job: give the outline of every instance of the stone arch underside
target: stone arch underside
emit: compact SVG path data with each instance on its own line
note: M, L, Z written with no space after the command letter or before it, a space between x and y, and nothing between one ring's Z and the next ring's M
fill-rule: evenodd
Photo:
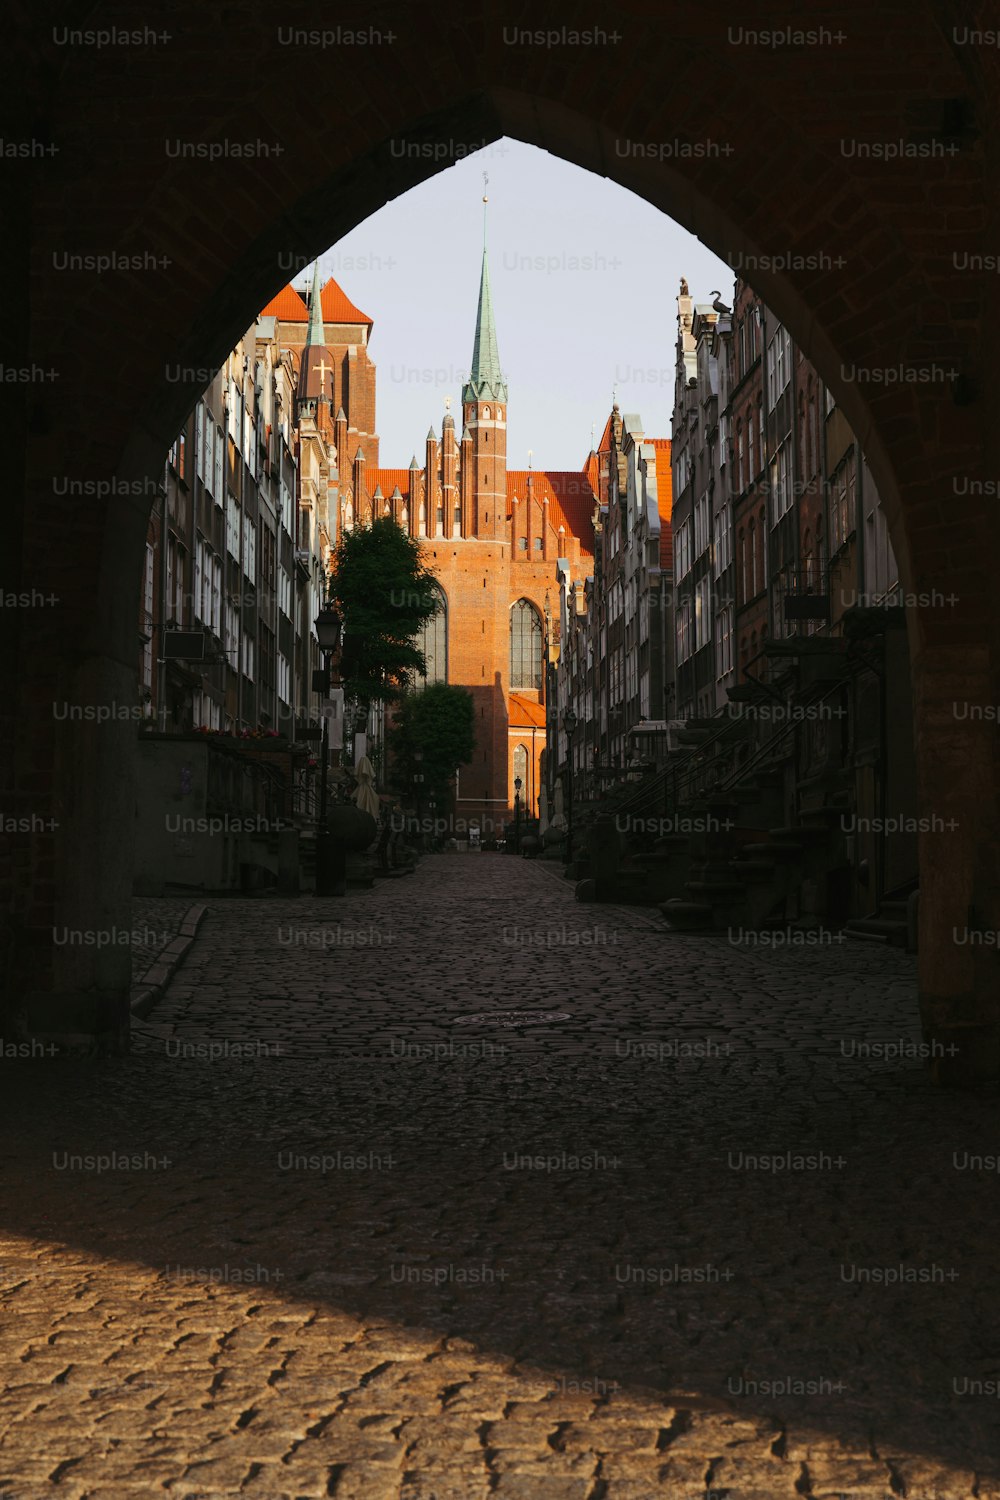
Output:
M234 26L186 3L171 11L172 44L138 59L51 47L51 17L20 39L22 78L37 89L31 116L61 149L12 191L31 226L30 260L13 267L31 287L30 314L15 326L26 358L60 371L60 381L24 391L26 502L9 536L19 587L52 587L61 608L4 620L20 677L8 700L16 787L62 813L59 846L37 839L17 872L10 985L16 1011L22 991L64 1033L63 1008L36 996L69 994L81 1033L120 1034L127 1015L124 955L39 953L55 912L69 925L120 924L128 903L129 727L110 723L71 743L45 716L51 701L133 700L135 602L147 517L166 447L207 379L260 308L287 279L280 256L317 254L387 201L448 165L460 149L510 135L619 182L690 228L719 254L825 255L821 267L757 272L750 279L836 394L870 458L906 589L959 593L957 607L909 610L922 802L960 823L951 843L922 843L921 984L927 1026L957 1029L1000 1070L1000 1026L982 957L942 940L953 922L1000 927L996 761L990 727L955 723L953 699L1000 702L992 586L999 554L994 498L954 495L954 478L999 476L996 362L986 336L998 319L996 276L955 270L952 249L995 253L1000 225L988 173L997 153L998 59L950 41L958 7L925 3L889 15L841 7L845 46L794 54L728 46L729 7L711 3L670 22L625 4L616 15L619 43L573 53L504 45L500 19L464 15L448 29L425 4L390 10L397 43L351 53L276 46L272 21L254 17ZM77 247L164 257L163 267L92 278L54 272L51 250L66 246L69 224ZM863 140L939 142L952 153L932 163L849 160L839 144L864 122ZM279 142L282 154L270 160L183 161L167 155L166 140ZM866 386L843 378L843 369L933 364L958 371L951 382ZM53 500L55 475L115 485L116 493ZM87 25L122 24L121 8L96 5ZM838 117L835 78L849 67L853 93ZM720 154L678 155L677 145L718 145ZM530 25L566 24L543 6ZM223 48L231 60L224 88L216 57ZM269 56L266 89L256 59Z

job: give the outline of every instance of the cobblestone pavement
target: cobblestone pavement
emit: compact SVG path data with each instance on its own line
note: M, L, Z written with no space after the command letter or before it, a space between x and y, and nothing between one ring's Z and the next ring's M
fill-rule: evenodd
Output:
M142 1495L353 1500L763 1500L1000 1498L997 1097L934 1091L915 1052L915 963L892 949L838 943L778 950L667 932L654 911L578 905L550 868L500 856L427 858L413 876L323 903L311 898L218 901L128 1059L3 1061L14 1120L3 1158L4 1393L0 1399L0 1489L8 1499L120 1500ZM534 1012L513 1029L464 1020L501 1009Z
M132 904L132 983L137 985L177 935L188 911L200 901L196 895L186 899L162 898L134 898Z

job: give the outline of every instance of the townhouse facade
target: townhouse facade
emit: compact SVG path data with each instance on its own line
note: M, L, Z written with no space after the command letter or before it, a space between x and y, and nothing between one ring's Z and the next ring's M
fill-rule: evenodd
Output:
M562 562L557 571L559 618L555 711L550 717L552 773L572 755L575 795L591 800L628 765L637 764L665 737L673 686L673 615L671 603L673 550L670 440L645 436L639 415L622 414L615 403L590 464L595 475L594 558L592 575L580 580ZM578 727L571 742L562 724L568 707L574 712Z
M572 765L574 790L599 812L604 791L627 800L639 780L629 749L650 717L663 717L666 734L647 739L657 771L647 795L661 812L714 799L735 818L730 855L746 842L760 849L758 867L799 861L777 881L774 911L841 922L873 919L884 898L898 907L916 883L915 787L907 639L896 564L873 477L856 436L818 374L750 285L737 278L730 299L695 300L683 279L678 293L675 390L671 440L649 443L637 418L612 415L595 462L606 482L595 516L594 569L582 583L561 570L556 680L560 710L550 721L552 773ZM658 507L663 548L659 577L650 573L652 517ZM650 605L660 591L665 640L655 644ZM571 749L560 720L571 705L579 723ZM642 505L653 473L667 507ZM591 764L607 771L607 782L586 774ZM644 658L660 666L644 677ZM715 870L726 867L718 845Z

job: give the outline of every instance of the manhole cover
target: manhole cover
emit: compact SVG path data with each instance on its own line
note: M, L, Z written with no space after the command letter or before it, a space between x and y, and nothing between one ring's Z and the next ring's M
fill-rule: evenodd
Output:
M563 1021L571 1018L570 1013L552 1011L536 1012L512 1010L506 1011L482 1013L454 1018L454 1024L480 1024L488 1026L512 1027Z

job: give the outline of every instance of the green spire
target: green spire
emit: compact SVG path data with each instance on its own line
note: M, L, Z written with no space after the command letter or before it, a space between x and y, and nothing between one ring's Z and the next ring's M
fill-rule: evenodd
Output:
M484 243L479 300L472 363L469 378L463 390L463 402L469 402L486 398L507 401L507 391L501 370L492 304L486 247Z
M325 341L321 302L321 295L319 263L318 258L314 265L313 281L311 294L309 323L306 340L306 347L317 345L323 345Z

